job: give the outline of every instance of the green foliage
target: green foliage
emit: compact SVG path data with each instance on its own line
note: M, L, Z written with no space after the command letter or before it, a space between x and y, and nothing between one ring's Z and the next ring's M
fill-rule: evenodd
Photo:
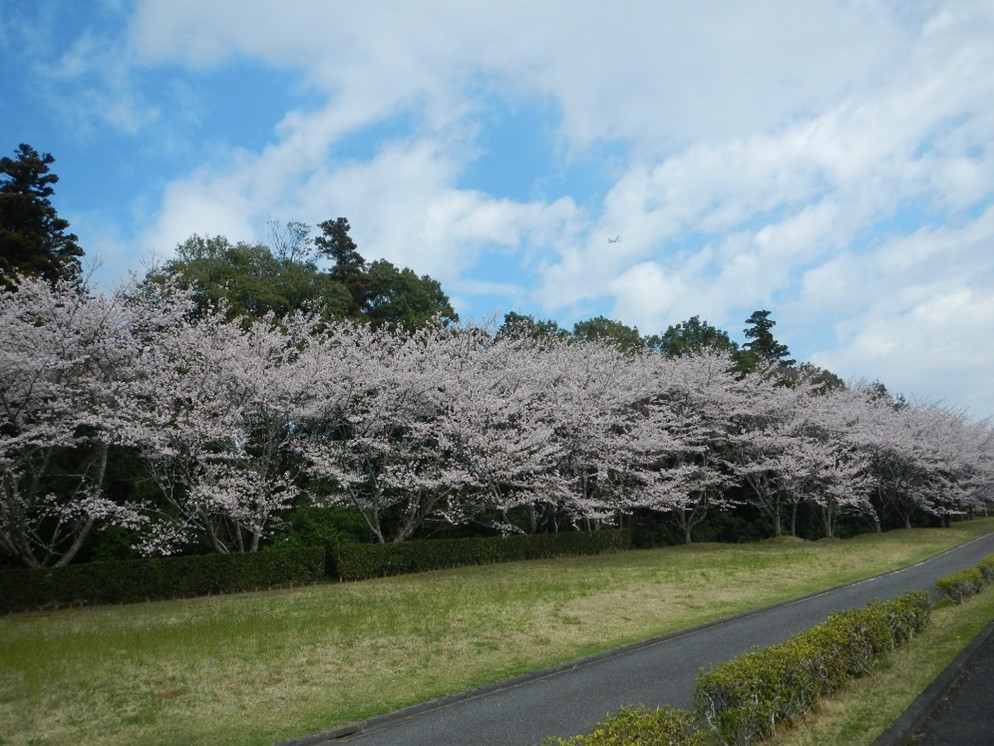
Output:
M757 310L745 322L750 325L744 329L744 334L748 341L735 353L737 370L743 373L748 373L753 371L762 364L771 364L781 368L791 368L796 361L788 358L789 350L787 346L782 344L775 339L771 330L777 323L770 319L770 311L764 310Z
M410 268L399 269L385 259L367 264L348 235L349 225L345 218L320 224L323 234L312 243L304 224L290 223L283 229L271 223L275 250L262 244L232 243L224 236L202 237L195 235L177 247L177 257L149 274L148 281L161 281L168 277L177 279L181 287L193 287L200 308L226 303L231 317L258 318L270 312L279 318L297 310L314 310L329 318L367 320L374 326L394 325L410 331L424 326L439 317L445 322L459 320L439 282L426 275L419 277ZM312 258L315 246L318 255L335 262L327 272L319 269Z
M497 337L528 337L538 339L550 338L555 339L566 339L570 337L569 332L561 328L555 320L542 320L536 321L533 316L509 312L505 316L502 324L497 332Z
M245 591L278 586L313 582L324 576L325 554L321 547L297 547L247 554L219 554L86 563L56 568L0 570L0 612L7 612L76 605L125 603Z
M929 604L925 592L914 591L892 601L872 603L863 609L851 610L831 615L827 621L782 643L738 657L700 675L695 683L694 700L698 712L725 743L748 744L767 737L779 726L808 711L817 699L829 696L848 680L867 672L878 658L922 630L928 622Z
M768 539L772 534L769 524L757 517L741 514L734 509L711 512L692 529L693 542L752 543ZM633 519L633 546L640 548L648 548L677 545L685 543L683 531L672 522L659 514L646 511L637 514Z
M399 269L385 259L371 263L367 276L371 292L364 313L374 327L384 325L402 328L410 332L423 327L437 317L446 323L458 321L458 315L452 307L439 282L426 275L418 276L409 268Z
M994 582L994 555L988 555L979 562L976 567L981 572L985 584L989 585Z
M181 286L194 288L198 305L203 308L217 304L223 300L227 304L231 317L240 316L258 318L270 312L281 318L295 310L309 308L321 311L327 317L341 317L345 315L350 303L347 289L339 282L320 272L313 264L278 258L265 245L231 244L224 236L202 237L195 235L177 247L177 256L149 275L149 280L157 281L167 277L177 277Z
M355 544L339 546L335 551L334 570L338 577L344 580L360 580L375 577L410 573L452 567L555 557L597 554L631 548L631 532L626 530L603 530L591 532L570 532L512 536L400 542L388 544Z
M298 546L322 546L329 550L339 545L353 543L365 540L369 535L369 528L358 512L347 508L317 506L307 502L301 502L286 518L286 531L277 540L277 546L291 545Z
M287 530L278 537L273 546L274 550L281 550L288 547L320 547L324 550L328 566L325 573L330 577L336 577L334 566L335 550L340 546L364 540L369 534L369 528L358 512L344 508L336 507L320 507L305 503L301 503L287 516Z
M809 363L801 363L797 368L798 377L803 379L815 385L820 393L829 393L833 391L844 389L845 385L844 381L832 372Z
M347 290L350 299L344 315L356 319L366 318L374 325L397 325L409 331L422 327L439 316L444 323L458 321L458 317L438 282L426 275L419 277L410 269L397 269L390 261L382 260L368 264L359 252L356 244L349 234L351 227L345 217L319 223L322 234L314 242L319 254L334 262L327 275Z
M657 746L665 744L672 746L702 746L709 743L693 712L665 706L654 711L642 706L621 709L596 726L590 734L577 736L568 739L550 738L543 741L543 746Z
M10 287L16 275L38 276L53 283L60 279L74 281L79 280L81 272L79 259L83 254L74 234L65 232L70 223L60 217L48 199L54 192L52 185L58 182L58 176L49 172L49 166L55 161L51 154L40 154L27 144L21 144L15 153L16 159L5 157L0 160L0 263L0 286Z
M599 342L612 345L622 352L627 353L636 353L646 348L647 343L640 334L637 328L630 327L618 321L609 319L603 316L599 316L589 320L578 322L574 325L572 335L575 340L582 341Z
M637 328L628 326L618 321L601 316L575 323L571 333L560 327L557 322L550 320L536 320L531 316L510 312L505 315L503 323L497 332L497 336L529 337L539 339L573 340L579 342L597 342L610 345L625 353L636 353L655 345L655 338L642 337Z
M727 332L718 329L695 315L688 320L674 325L670 325L658 340L656 345L663 354L672 357L700 354L706 351L712 351L733 353L738 349L738 345L731 340Z
M985 585L984 572L977 567L973 567L938 579L935 584L940 593L955 604L960 604L963 600L980 592Z
M772 334L772 329L777 323L769 318L770 312L766 310L757 310L745 322L751 326L744 329L745 338L752 340L743 344L743 349L747 350L762 360L788 366L792 365L796 361L787 359L789 350L787 346L778 342Z
M919 590L909 592L884 604L891 630L892 643L894 647L900 647L909 641L928 626L931 610L931 605L928 600L928 594L924 591Z

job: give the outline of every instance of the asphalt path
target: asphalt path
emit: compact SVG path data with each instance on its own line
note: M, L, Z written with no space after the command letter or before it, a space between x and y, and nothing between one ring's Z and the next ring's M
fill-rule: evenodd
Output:
M994 551L994 532L912 566L793 601L780 604L579 661L413 707L295 742L301 744L361 744L365 746L526 746L539 744L546 736L570 736L590 731L607 713L631 705L691 707L692 686L701 669L731 659L755 647L775 644L823 621L830 612L862 606L875 599L887 600L917 588L934 593L934 580L973 565Z
M874 746L909 746L916 743L925 746L954 746L991 744L994 739L994 621L990 623L919 696L893 725L874 742Z

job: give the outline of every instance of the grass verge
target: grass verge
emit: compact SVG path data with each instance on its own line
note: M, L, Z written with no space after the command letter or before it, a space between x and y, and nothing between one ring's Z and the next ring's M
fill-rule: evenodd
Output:
M919 529L822 542L781 541L746 545L705 544L607 555L457 569L348 584L328 584L281 591L0 617L0 743L56 744L86 742L109 744L269 744L539 668L798 596L908 564L994 530L994 518L956 524L950 529Z

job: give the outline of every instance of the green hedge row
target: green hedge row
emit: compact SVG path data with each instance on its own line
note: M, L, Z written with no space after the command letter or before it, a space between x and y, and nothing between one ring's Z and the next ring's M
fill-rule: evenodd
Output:
M977 594L987 585L994 583L994 555L989 555L984 558L974 567L938 579L935 584L940 593L955 604L959 604L968 597Z
M865 673L882 654L902 644L922 630L928 621L930 607L926 592L914 591L892 601L873 603L864 608L831 615L827 621L780 644L738 657L702 674L695 683L694 699L697 712L724 743L737 744L753 743L769 736L777 726L807 712L815 701L830 695L849 679Z
M317 581L323 577L352 580L465 565L601 553L632 548L630 530L603 530L592 532L567 532L556 534L407 542L399 544L345 544L327 556L323 547L301 546L247 554L219 554L86 563L58 568L0 570L0 613L88 604L125 603L234 592Z
M242 591L313 582L321 578L325 570L325 550L320 547L296 547L280 550L246 554L219 554L86 563L55 568L0 570L0 613L77 605L126 603Z
M460 566L547 558L561 556L589 555L630 549L632 545L631 531L626 529L592 531L443 540L413 541L396 544L347 544L336 548L328 575L345 580L357 580Z

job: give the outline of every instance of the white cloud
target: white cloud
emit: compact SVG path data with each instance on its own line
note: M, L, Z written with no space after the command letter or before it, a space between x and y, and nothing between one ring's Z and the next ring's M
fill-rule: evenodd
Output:
M924 230L910 236L891 239L867 256L843 255L815 269L805 277L806 294L803 299L811 313L820 309L825 319L835 319L833 345L823 347L813 355L817 363L847 375L864 375L882 379L892 390L969 405L978 416L994 415L994 380L990 375L994 360L994 207L964 226Z
M483 252L517 252L525 242L545 242L564 232L577 211L567 198L550 204L513 202L455 188L460 165L454 157L459 145L449 148L446 140L406 139L385 143L371 160L340 163L320 158L334 140L335 127L322 128L333 116L324 110L311 116L298 113L281 124L282 141L256 156L240 152L222 167L202 169L190 177L169 186L159 217L144 242L161 250L172 247L193 233L226 235L235 239L262 238L267 220L302 220L313 224L342 215L348 216L361 252L370 259L384 258L446 282L457 282L463 272L470 270Z
M989 208L994 193L994 10L986 0L936 0L927 4L784 2L666 4L635 0L468 3L451 0L334 4L313 0L276 4L263 0L140 0L131 7L128 37L110 41L96 32L79 35L59 61L62 78L85 83L71 105L94 111L120 129L173 137L177 101L195 109L200 90L186 99L174 92L231 64L288 70L308 96L308 107L275 114L268 147L237 150L227 132L183 132L216 138L218 156L166 184L145 234L145 244L166 251L194 231L263 239L267 219L319 221L347 214L364 255L385 258L439 278L464 308L495 291L565 323L592 310L654 332L696 314L734 332L752 308L773 308L785 339L848 373L866 367L932 388L938 368L904 350L922 351L914 328L933 329L953 309L965 323L946 338L969 352L943 355L967 379L989 362L965 340L983 333L994 285ZM462 187L460 177L481 151L491 95L515 102L541 100L559 114L550 162L563 169L602 150L612 153L608 179L555 201L513 200ZM151 88L165 78L175 89L168 97ZM348 143L369 136L360 153Z

